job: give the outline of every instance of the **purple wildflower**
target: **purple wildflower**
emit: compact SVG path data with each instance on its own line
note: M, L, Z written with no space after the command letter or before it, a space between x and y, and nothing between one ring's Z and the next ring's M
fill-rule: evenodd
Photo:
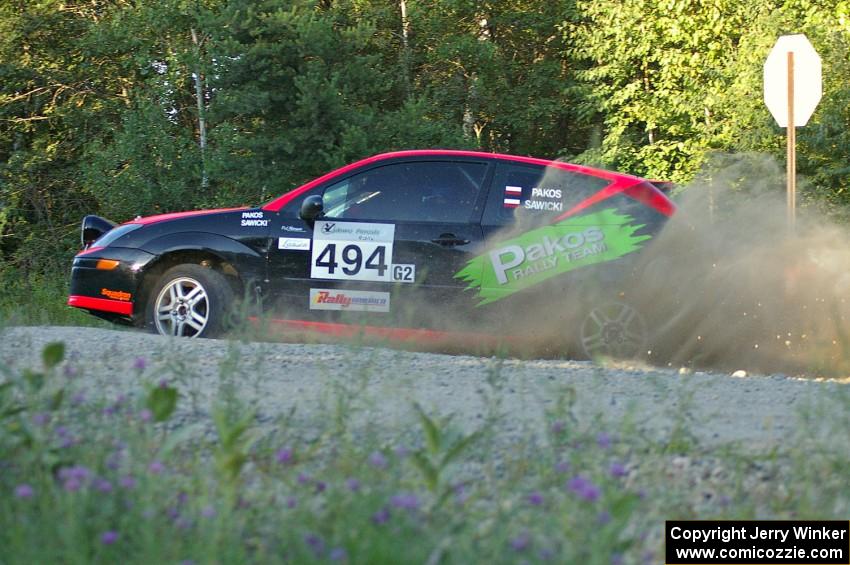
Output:
M556 553L553 549L549 548L544 548L539 551L538 555L541 561L551 561L556 557Z
M60 444L60 448L66 449L78 444L79 440L71 436L67 436L62 438Z
M593 482L581 475L575 475L567 484L567 488L581 499L589 502L593 502L597 500L601 494L600 490Z
M285 465L291 464L294 460L294 453L291 448L285 447L286 448L279 449L276 453L275 458L278 463Z
M212 505L207 505L200 511L201 515L205 518L214 518L217 514L217 513L215 509Z
M124 475L119 481L119 485L123 488L127 490L131 490L135 488L137 483L135 478L130 475Z
M68 364L63 368L64 377L71 379L77 376L79 372L78 368L72 365Z
M297 499L294 497L289 497L287 500L286 504L287 508L291 509L296 507L297 505Z
M134 360L133 365L133 369L137 370L138 371L144 371L147 366L147 362L145 358L143 357L138 357Z
M611 514L606 510L602 510L597 516L597 523L601 525L605 525L611 521Z
M316 493L320 493L325 491L327 487L326 483L322 481L316 481L315 486L315 491Z
M119 532L111 530L105 532L100 536L100 540L102 544L107 545L111 545L115 543L119 538Z
M36 413L32 415L32 422L37 426L42 427L49 423L50 419L50 415L46 413Z
M628 476L628 471L625 465L619 462L612 462L609 468L609 473L612 477L617 478L622 478Z
M109 455L106 460L105 464L109 469L116 470L120 467L121 464L122 454L119 450Z
M155 460L150 463L148 467L148 471L153 474L160 474L165 471L165 467L163 463L158 460Z
M32 498L34 494L34 490L32 486L28 484L24 483L19 485L15 487L14 493L15 497L19 499L27 499Z
M361 482L357 479L352 477L346 480L346 485L348 489L352 492L358 492L361 487Z
M600 448L605 449L609 449L612 444L612 438L608 433L604 432L600 432L597 436L597 444Z
M527 496L527 502L533 506L541 506L544 502L544 498L542 494L538 491L534 491Z
M71 403L75 406L79 406L86 402L86 397L83 392L79 392L75 394L74 394L71 399Z
M558 435L564 432L566 426L564 422L560 420L556 420L551 426L552 433Z
M141 422L146 423L150 422L152 420L153 416L152 412L148 409L144 409L139 412L139 413L138 417Z
M79 465L60 469L58 473L59 478L63 481L63 488L69 492L75 492L81 488L83 484L83 482L91 478L91 472L88 468Z
M308 475L304 473L299 473L296 480L297 480L298 484L302 485L306 485L310 483L312 478Z
M113 486L111 482L104 478L99 477L94 480L93 485L95 489L99 492L103 493L107 493L112 492Z
M324 552L325 548L325 543L320 537L315 534L310 534L304 535L304 541L310 548L317 557L321 557Z
M335 547L330 551L329 556L329 560L334 561L343 561L347 560L347 553L345 549L341 547Z
M403 492L391 497L390 502L393 507L402 509L415 510L419 507L420 502L417 496L413 493Z
M571 467L571 465L569 461L559 461L555 466L555 470L560 473L566 473L570 471Z
M531 537L527 532L523 532L523 533L516 537L511 540L510 544L514 551L521 552L525 550L529 547L531 541Z
M159 388L168 388L168 380L166 379L161 379L158 384Z
M390 515L389 509L387 507L383 507L382 509L372 515L371 519L374 524L378 525L382 525L388 522Z
M468 499L470 495L469 494L464 483L460 482L454 485L454 494L455 502L459 505L463 505Z
M402 445L398 445L394 450L395 455L399 458L402 459L406 457L410 454L410 451L406 446Z
M387 467L387 460L385 456L379 451L374 451L369 455L368 460L370 465L376 468L383 469Z
M56 427L55 432L58 438L64 438L69 437L70 433L69 429L65 426L61 426Z
M623 565L624 561L623 555L620 553L615 553L611 555L610 564L613 565Z

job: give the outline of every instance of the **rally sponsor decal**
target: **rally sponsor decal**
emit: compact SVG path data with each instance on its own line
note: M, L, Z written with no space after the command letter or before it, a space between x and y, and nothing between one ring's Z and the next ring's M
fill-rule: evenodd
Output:
M395 224L387 224L321 221L316 220L313 235L310 277L322 279L393 282L392 259Z
M304 228L299 226L294 226L284 225L280 227L282 231L299 233L303 233L305 230Z
M285 250L294 250L309 251L311 248L311 240L306 238L300 238L280 237L278 240L278 249Z
M338 310L372 312L389 312L390 306L390 293L385 292L360 291L332 289L314 289L310 288L310 310Z
M101 295L108 297L110 299L122 301L130 301L132 296L129 292L119 291L102 288L101 291Z
M269 220L264 217L264 213L261 211L248 211L241 214L241 227L267 227Z
M613 260L638 250L650 235L634 235L644 224L634 225L631 216L621 214L612 208L595 213L570 218L558 223L534 229L509 240L500 242L488 252L471 260L455 277L468 283L467 289L476 292L480 301L477 306L488 304L510 295L520 290L531 287L555 276L586 266Z

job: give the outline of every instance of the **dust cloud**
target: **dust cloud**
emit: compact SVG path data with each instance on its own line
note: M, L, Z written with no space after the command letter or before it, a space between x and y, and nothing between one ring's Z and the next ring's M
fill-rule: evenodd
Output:
M850 303L850 231L807 207L799 208L795 230L789 227L786 210L784 169L768 157L751 155L715 156L696 181L684 189L677 201L679 209L658 236L644 249L628 299L646 316L650 332L647 357L659 364L809 375L846 375L850 370Z

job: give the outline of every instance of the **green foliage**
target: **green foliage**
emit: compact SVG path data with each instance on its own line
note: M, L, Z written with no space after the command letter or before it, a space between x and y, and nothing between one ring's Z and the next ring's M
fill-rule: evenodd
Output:
M177 389L166 384L152 387L147 396L146 405L152 416L154 422L162 422L170 418L176 408L179 395Z
M472 447L482 434L478 431L453 439L447 428L451 420L450 416L438 420L431 417L418 404L414 404L414 408L417 414L425 439L425 447L412 454L412 461L421 474L428 489L438 497L438 503L442 503L451 493L451 488L445 484L445 474L447 467Z

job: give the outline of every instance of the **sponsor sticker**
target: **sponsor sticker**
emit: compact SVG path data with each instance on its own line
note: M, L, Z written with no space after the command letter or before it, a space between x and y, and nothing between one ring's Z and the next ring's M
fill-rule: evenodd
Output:
M285 250L296 250L309 251L311 247L311 240L306 238L300 238L280 237L278 240L278 249Z
M132 297L131 293L120 291L113 290L102 288L101 291L101 295L105 296L110 299L124 301L129 301Z
M305 230L303 227L295 226L284 225L280 227L282 231L299 233L303 233Z
M327 221L316 221L313 234L310 277L314 278L338 280L350 280L392 282L392 259L395 224L362 223Z
M644 224L636 225L630 216L618 213L616 209L612 208L595 213L569 218L558 223L537 228L513 238L500 242L488 252L470 260L464 268L453 276L468 283L467 289L476 292L480 301L477 306L488 304L510 295L520 290L534 286L552 277L586 266L613 260L638 250L651 235L634 235Z
M360 291L332 289L314 289L310 288L310 310L338 310L372 312L389 312L390 306L390 293L386 292Z

